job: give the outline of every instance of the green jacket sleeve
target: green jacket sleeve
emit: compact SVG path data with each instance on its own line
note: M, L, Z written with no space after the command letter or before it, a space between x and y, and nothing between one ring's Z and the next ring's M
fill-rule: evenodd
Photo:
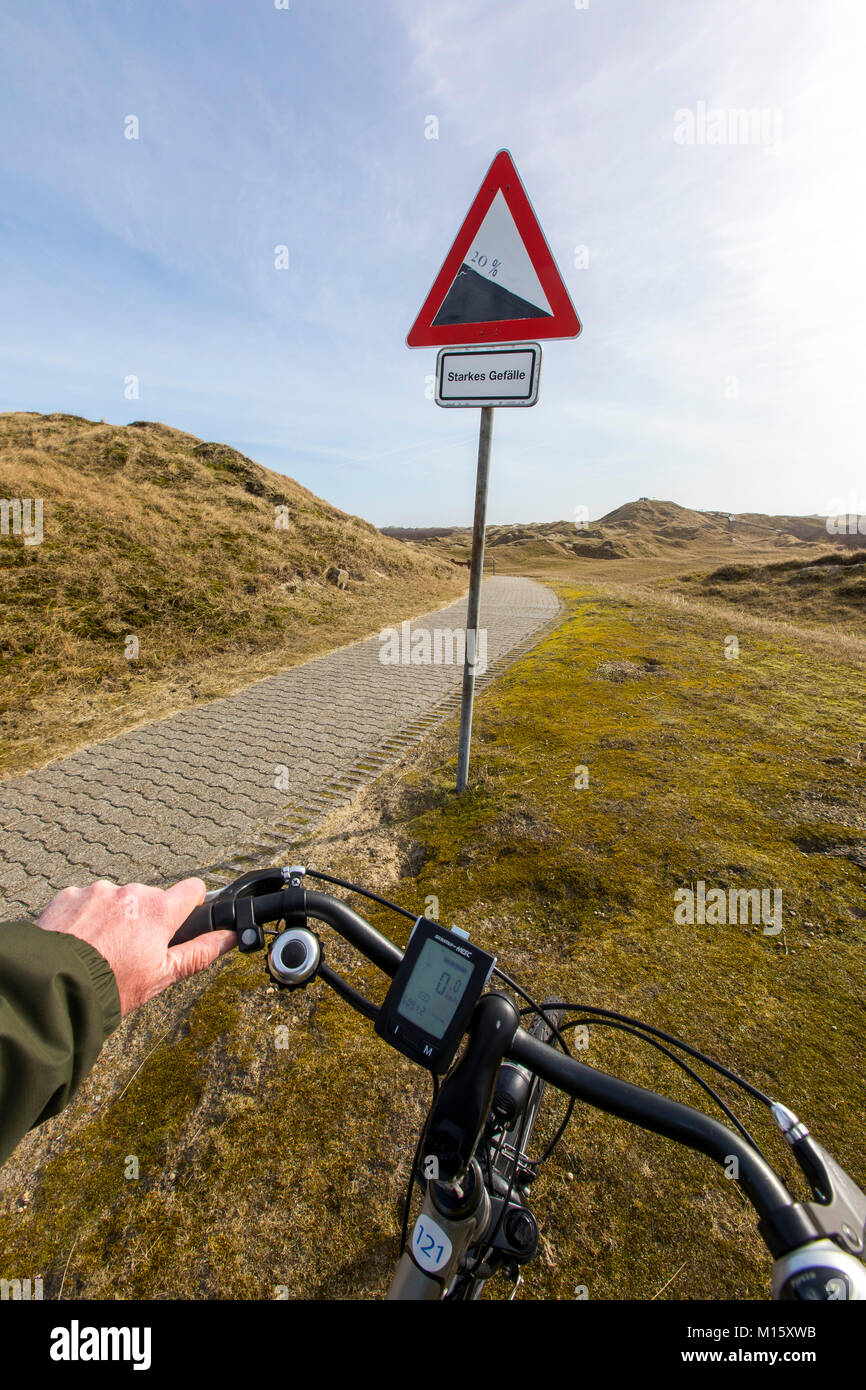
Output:
M4 1162L26 1132L66 1106L95 1062L105 1040L118 1025L122 1016L116 979L107 961L92 945L71 934L46 931L27 921L0 924L0 1163Z

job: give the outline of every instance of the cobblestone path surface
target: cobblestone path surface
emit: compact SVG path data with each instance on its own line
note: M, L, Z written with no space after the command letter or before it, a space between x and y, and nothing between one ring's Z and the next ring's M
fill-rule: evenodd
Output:
M272 855L374 777L410 743L459 707L462 666L447 662L448 641L441 664L384 664L376 635L260 681L237 694L167 717L0 783L0 920L38 912L60 888L104 877L113 881L164 884L198 872L214 883L237 872L245 860ZM481 625L487 632L487 672L476 681L477 691L556 622L560 604L551 590L533 580L494 576L483 584ZM408 632L459 629L466 620L464 599L412 622Z

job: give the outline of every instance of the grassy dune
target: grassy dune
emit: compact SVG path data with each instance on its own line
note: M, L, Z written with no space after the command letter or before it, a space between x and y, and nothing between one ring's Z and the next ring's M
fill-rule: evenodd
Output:
M450 600L466 585L447 563L383 536L367 522L339 511L290 479L268 471L234 450L152 422L118 427L65 415L0 414L0 497L42 499L44 540L31 545L6 522L7 534L0 535L0 582L3 594L0 658L0 773L18 771L144 720L241 688L255 679ZM345 589L333 583L338 567L349 573ZM129 659L130 637L138 640L138 657Z
M720 601L749 613L844 630L866 636L866 548L848 554L828 553L807 560L793 559L761 565L737 563L725 565L708 573L688 575L670 583L670 588L685 595Z
M724 562L755 564L781 558L816 556L831 550L841 556L866 545L866 535L848 532L829 535L825 519L818 517L774 516L695 511L670 501L642 498L622 505L596 521L575 518L553 522L487 526L486 566L500 573L522 573L566 579L569 573L591 582L595 577L645 579L653 575L683 573L699 564L714 568ZM385 533L443 557L466 563L471 555L471 529L441 528L385 528Z
M539 998L551 993L637 1015L714 1054L795 1109L862 1184L866 1181L860 1137L864 1104L864 965L866 961L866 760L857 757L864 734L863 666L804 646L785 632L743 628L739 660L723 655L729 625L706 611L569 584L560 588L567 607L563 624L486 693L476 710L471 792L454 796L456 721L428 740L418 760L387 776L292 854L347 873L419 909L435 894L443 921L461 923ZM27 1183L24 1167L3 1191L0 1274L42 1273L47 1295L86 1298L177 1297L369 1297L383 1294L397 1250L400 1209L411 1155L429 1094L426 1077L376 1039L370 1026L322 987L295 996L267 993L259 959L234 958L215 969L212 984L173 1019L151 1014L154 1046L96 1069L78 1106L71 1136ZM709 1161L578 1104L570 1130L534 1190L543 1246L517 1297L569 1299L584 1284L591 1299L767 1298L770 1263L744 1197ZM674 893L702 879L710 886L782 889L784 933L769 937L756 925L682 927L674 922ZM585 1060L700 1106L703 1093L650 1048L594 1026ZM722 1087L799 1193L805 1192L763 1113ZM382 982L328 940L329 957L377 999ZM371 917L402 942L402 922L376 909ZM540 1129L542 1141L563 1111L555 1098ZM574 787L579 764L590 771L587 789ZM131 1154L139 1160L139 1178L123 1177ZM279 1025L287 1025L288 1049L277 1047Z

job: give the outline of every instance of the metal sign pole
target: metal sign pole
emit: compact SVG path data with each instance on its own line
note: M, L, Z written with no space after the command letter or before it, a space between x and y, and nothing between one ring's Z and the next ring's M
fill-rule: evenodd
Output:
M457 792L462 792L467 788L473 709L475 677L478 652L478 634L485 539L486 514L493 417L493 406L484 406L481 411L472 552L466 626L466 644L458 751Z

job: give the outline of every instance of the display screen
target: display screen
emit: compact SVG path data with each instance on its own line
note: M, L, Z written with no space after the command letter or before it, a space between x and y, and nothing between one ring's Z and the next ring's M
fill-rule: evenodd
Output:
M473 973L473 965L451 949L429 938L420 951L397 1010L399 1014L436 1039L442 1038L452 1020L465 988Z

